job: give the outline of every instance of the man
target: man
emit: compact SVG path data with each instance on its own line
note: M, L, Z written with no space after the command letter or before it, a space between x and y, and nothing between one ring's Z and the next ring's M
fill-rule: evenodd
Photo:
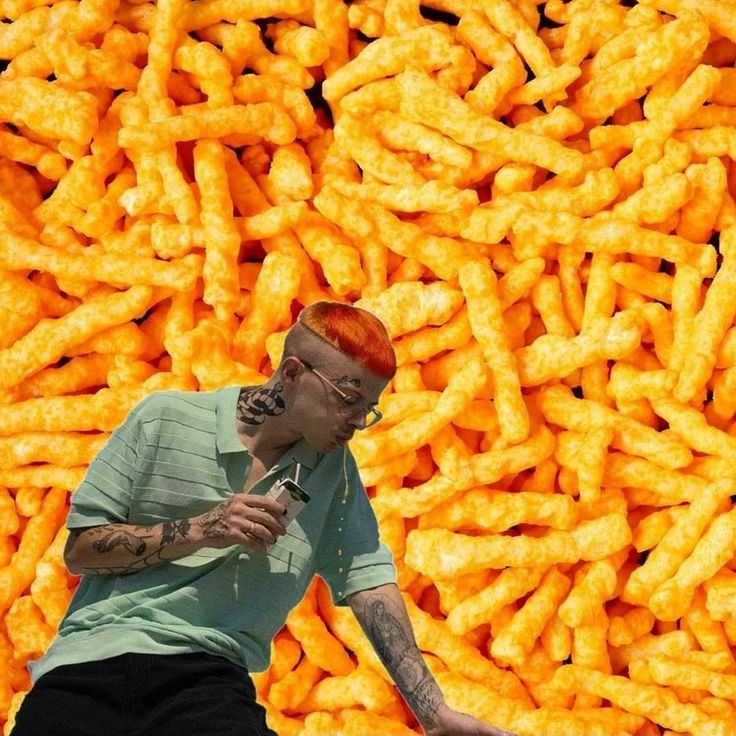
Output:
M377 524L346 443L354 432L379 419L376 402L395 372L395 357L385 327L369 312L334 302L319 302L304 309L286 339L282 361L270 381L258 387L230 387L210 392L160 392L138 403L91 464L84 481L73 495L67 524L71 532L64 555L70 571L84 575L48 653L29 665L34 683L17 714L13 736L96 736L100 733L167 736L272 736L248 673L267 668L271 641L316 574L326 579L336 605L349 605L428 736L495 736L506 733L449 708L418 650L398 587L389 550L379 542ZM288 527L282 523L285 506L263 495L283 476L298 482L311 498Z

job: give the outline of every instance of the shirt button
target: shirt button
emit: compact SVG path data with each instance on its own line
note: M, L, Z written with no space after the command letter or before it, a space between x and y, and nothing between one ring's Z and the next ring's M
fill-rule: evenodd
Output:
M343 572L343 568L341 567L339 567L338 570L339 573L342 573Z
M338 549L337 554L339 555L337 556L342 556L342 549Z

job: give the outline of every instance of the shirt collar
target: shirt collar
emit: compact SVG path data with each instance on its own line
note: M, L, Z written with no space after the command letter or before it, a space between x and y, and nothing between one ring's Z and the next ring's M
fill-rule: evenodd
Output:
M238 437L236 422L236 408L241 386L236 385L218 389L216 393L216 447L220 453L249 452ZM302 439L285 452L276 465L282 467L297 462L311 470L314 469L323 456Z

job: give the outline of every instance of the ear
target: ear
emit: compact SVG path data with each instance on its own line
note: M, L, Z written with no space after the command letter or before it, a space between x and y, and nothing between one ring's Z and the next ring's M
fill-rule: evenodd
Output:
M303 373L304 367L298 359L293 356L288 356L282 360L279 370L283 381L286 383L293 382Z

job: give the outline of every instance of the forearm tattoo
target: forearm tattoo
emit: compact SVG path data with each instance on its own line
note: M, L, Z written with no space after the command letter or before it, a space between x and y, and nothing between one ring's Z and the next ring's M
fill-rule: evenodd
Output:
M230 504L225 504L224 506L218 505L211 510L205 513L200 517L199 524L203 537L210 539L220 539L226 537L228 532L227 519L227 506Z
M286 406L281 395L284 389L284 384L278 383L273 387L265 386L241 390L237 404L236 416L239 421L251 425L261 425L268 416L277 416L284 413Z
M408 704L423 725L431 724L439 707L444 701L441 691L428 669L414 639L410 628L402 623L392 611L389 598L376 593L356 613L371 643Z
M89 565L85 567L85 573L104 574L130 574L168 560L162 555L168 546L187 541L191 525L189 518L162 522L160 536L155 527L147 526L132 526L124 524L111 524L77 533L75 539L84 534L91 538L91 547L102 555L112 552L118 548L123 548L134 557L129 563L115 566Z

